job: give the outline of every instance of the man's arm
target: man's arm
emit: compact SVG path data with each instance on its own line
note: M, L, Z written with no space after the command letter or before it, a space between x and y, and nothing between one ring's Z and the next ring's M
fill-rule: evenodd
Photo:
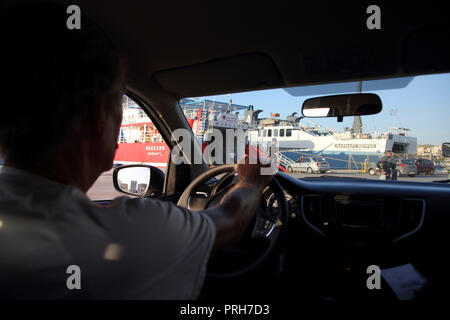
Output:
M248 164L246 159L246 163L238 164L237 170L239 181L234 188L227 193L221 201L219 206L204 211L214 222L216 229L216 237L213 248L213 251L227 244L238 241L241 237L259 205L260 201L260 197L264 188L271 180L273 176L260 174L261 165L252 164Z

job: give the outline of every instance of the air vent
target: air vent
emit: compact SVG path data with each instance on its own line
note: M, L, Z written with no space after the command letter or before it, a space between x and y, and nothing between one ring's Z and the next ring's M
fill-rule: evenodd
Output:
M425 211L425 201L422 199L401 199L400 208L400 213L398 223L398 236L392 241L394 242L398 241L410 236L416 232L421 228L423 222Z

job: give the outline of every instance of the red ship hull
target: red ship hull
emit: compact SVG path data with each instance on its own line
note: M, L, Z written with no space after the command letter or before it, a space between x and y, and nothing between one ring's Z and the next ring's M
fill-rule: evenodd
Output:
M116 152L114 160L114 164L135 164L139 163L151 165L162 169L166 169L169 156L170 149L165 142L148 142L146 143L119 143Z

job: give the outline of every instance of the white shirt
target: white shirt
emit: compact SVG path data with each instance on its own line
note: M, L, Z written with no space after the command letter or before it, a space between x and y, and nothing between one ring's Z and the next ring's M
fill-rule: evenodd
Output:
M107 206L96 205L78 188L58 183L43 177L10 167L0 168L0 298L30 298L157 299L194 299L198 297L205 275L206 267L215 238L215 228L211 219L202 213L190 211L168 202L141 198L118 197ZM80 266L80 289L69 290L66 283L68 278L74 274L65 272L70 265Z

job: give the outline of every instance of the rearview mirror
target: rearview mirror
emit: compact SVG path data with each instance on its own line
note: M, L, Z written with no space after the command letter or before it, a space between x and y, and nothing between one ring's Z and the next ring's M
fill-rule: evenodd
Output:
M305 101L302 107L302 114L306 117L338 117L338 121L342 121L343 116L350 116L369 115L379 113L382 109L382 105L381 100L378 95L366 93L364 94L350 94L327 96L312 98Z
M164 173L160 170L154 167L147 165L127 165L115 168L113 172L113 180L115 189L121 192L132 195L141 197L144 196L149 196L153 194L158 194L162 192L164 181Z
M443 143L442 146L442 155L445 157L450 157L450 143Z

